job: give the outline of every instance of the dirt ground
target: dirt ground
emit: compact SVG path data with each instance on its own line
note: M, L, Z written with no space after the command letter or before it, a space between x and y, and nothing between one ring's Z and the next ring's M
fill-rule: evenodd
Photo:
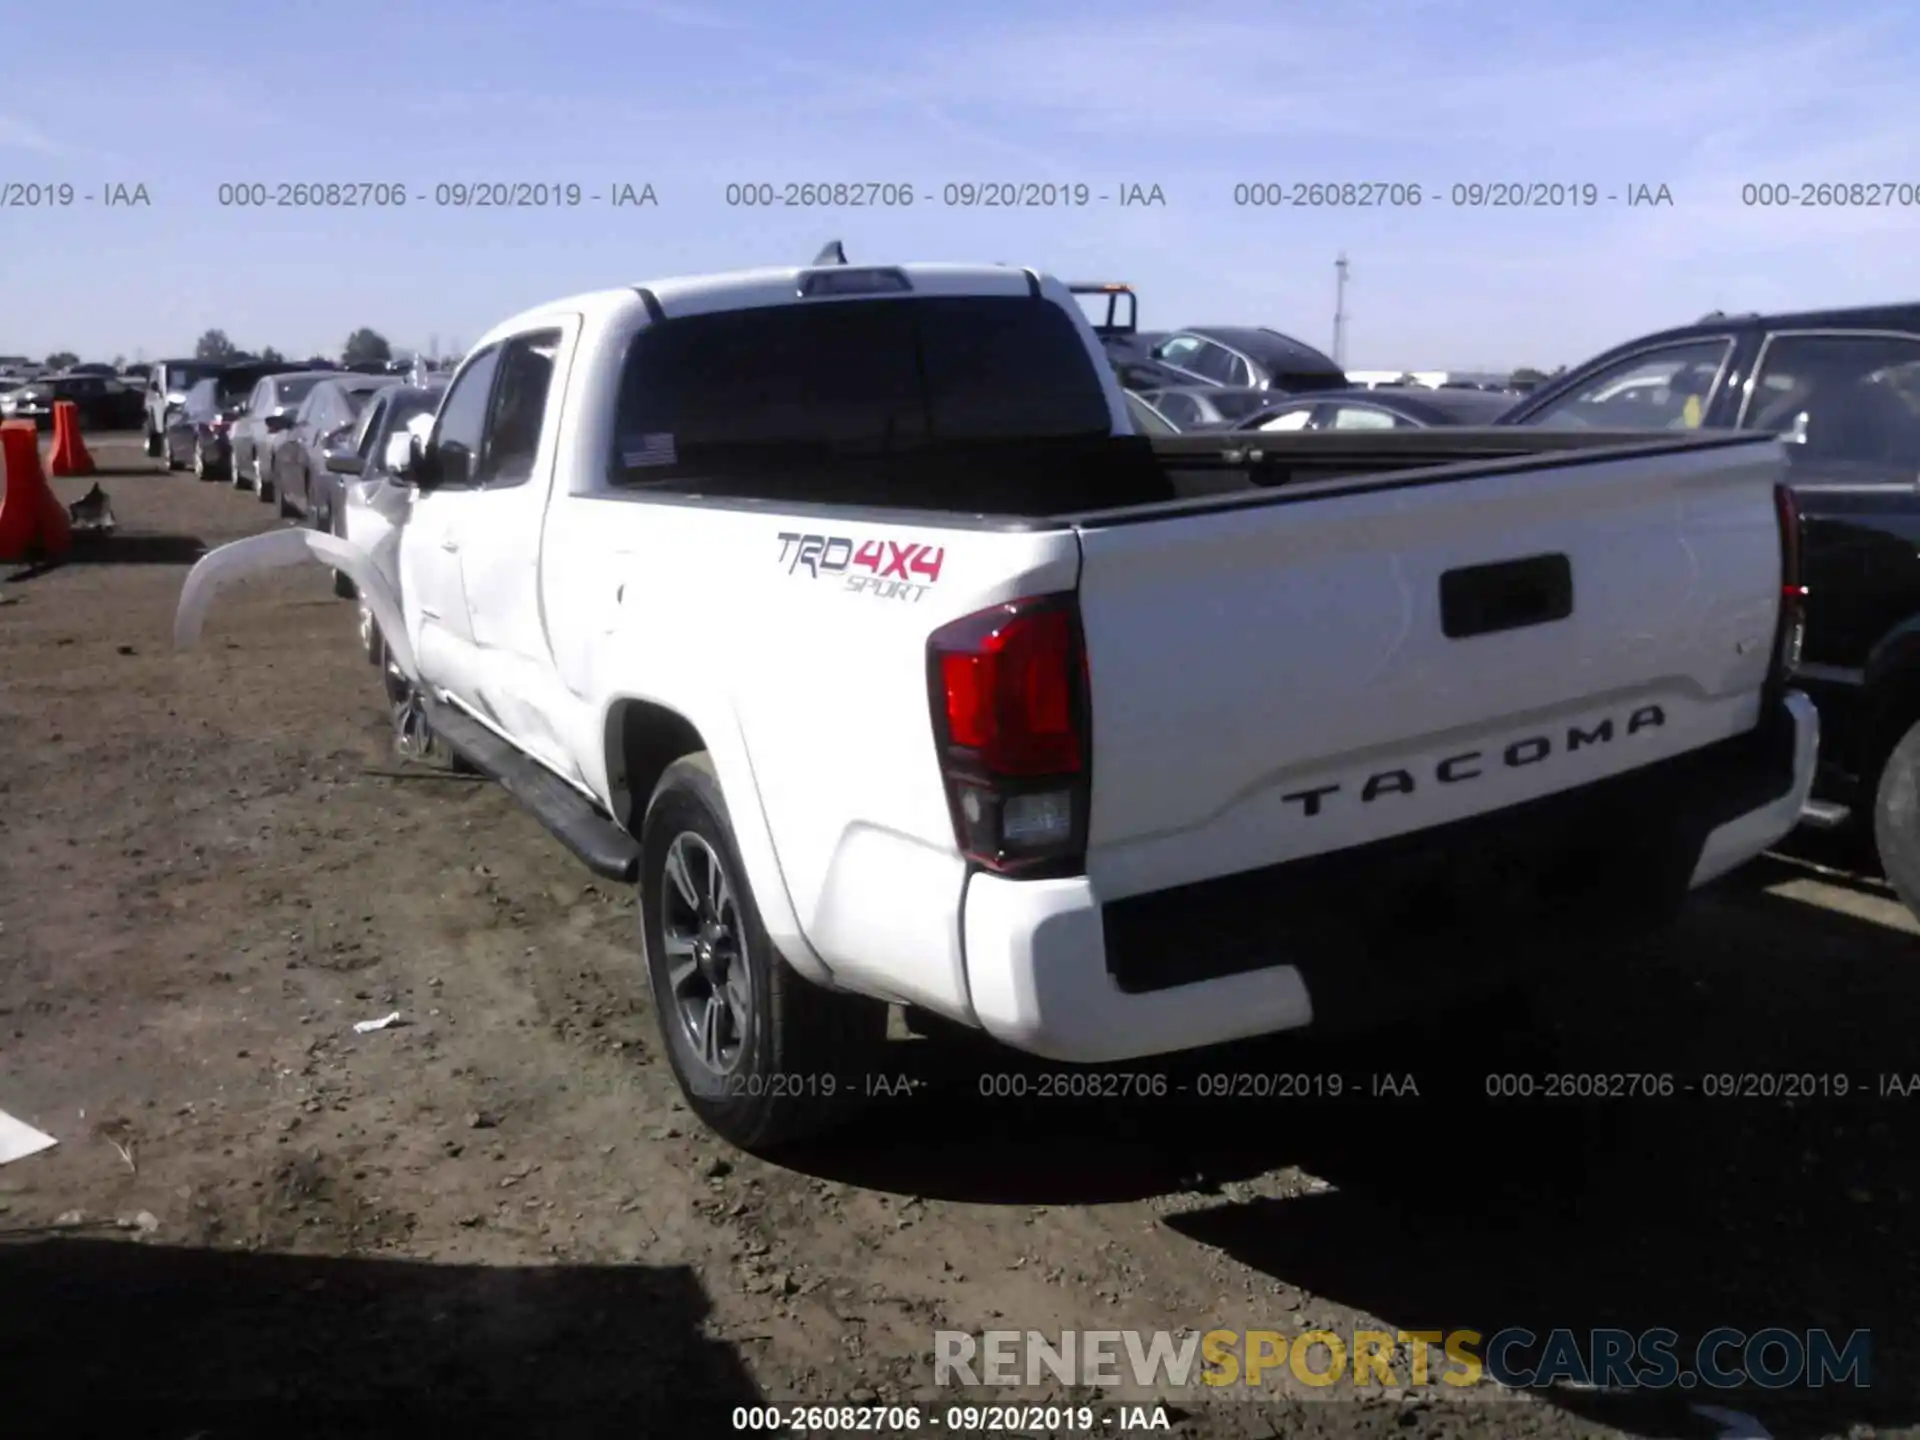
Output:
M1777 1437L1917 1433L1919 1100L1879 1095L1880 1077L1920 1073L1920 931L1871 877L1772 858L1701 898L1678 932L1592 967L1542 955L1532 1028L1502 1035L1475 1026L1255 1047L1234 1064L1348 1078L1343 1100L1079 1102L984 1097L980 1075L1015 1067L981 1048L902 1037L888 1063L906 1083L849 1139L778 1166L725 1150L684 1112L660 1052L636 957L632 895L594 880L497 788L467 779L395 771L376 680L318 566L252 581L219 601L198 651L171 650L173 604L195 553L277 522L250 494L155 471L129 443L96 442L121 532L90 556L0 585L0 1108L59 1137L58 1147L0 1169L0 1351L5 1433L185 1437L503 1433L564 1437L728 1434L739 1404L902 1402L939 1415L969 1392L932 1387L933 1333L942 1329L1672 1329L1691 1339L1716 1326L1873 1332L1872 1386L1621 1394L1294 1388L1291 1400L1163 1397L1180 1436L1714 1436L1694 1402L1746 1411ZM1850 1077L1847 1098L1490 1099L1485 1076L1500 1073L1788 1073ZM1095 1403L1107 1434L1113 1396L1039 1388L970 1397ZM1352 1097L1373 1074L1411 1077L1416 1094ZM351 1025L398 1010L406 1024L359 1036Z

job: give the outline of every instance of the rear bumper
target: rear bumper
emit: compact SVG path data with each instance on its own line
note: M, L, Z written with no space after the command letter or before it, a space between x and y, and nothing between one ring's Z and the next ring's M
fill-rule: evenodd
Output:
M1665 921L1690 891L1742 865L1793 830L1812 787L1818 738L1817 712L1804 695L1789 691L1754 732L1688 756L1530 805L1333 855L1102 906L1086 878L1020 882L976 873L968 882L963 915L966 970L974 1013L985 1031L1012 1047L1063 1062L1100 1063L1171 1053L1305 1026L1380 1016L1449 982L1507 972Z

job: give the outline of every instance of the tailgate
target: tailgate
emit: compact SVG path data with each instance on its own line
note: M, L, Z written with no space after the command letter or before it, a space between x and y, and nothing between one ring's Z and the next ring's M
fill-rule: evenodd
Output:
M1344 848L1484 813L1637 768L1754 728L1770 662L1782 567L1773 486L1785 476L1778 445L1765 442L1479 467L1440 481L1398 476L1279 490L1256 504L1083 525L1080 592L1092 701L1093 749L1088 874L1108 900Z

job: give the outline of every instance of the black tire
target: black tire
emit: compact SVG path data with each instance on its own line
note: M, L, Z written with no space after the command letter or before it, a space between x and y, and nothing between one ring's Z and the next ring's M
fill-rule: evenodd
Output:
M152 430L149 425L144 434L143 449L147 458L158 459L162 456L164 445L163 437Z
M343 522L336 506L329 504L322 519L316 522L315 528L324 530L336 538L344 540ZM335 596L344 599L355 599L358 595L357 587L351 577L341 570L333 570L332 575L332 591Z
M1880 863L1890 883L1909 910L1920 917L1920 721L1914 722L1894 744L1880 770L1874 792L1873 832Z
M377 621L363 603L359 619L361 630L362 648L370 664L384 669L386 662L385 642Z
M236 457L229 457L228 468L230 482L235 489L244 490L251 488L254 482L243 473Z
M769 940L747 883L711 759L703 752L673 762L654 791L642 824L639 905L643 957L658 1024L671 1066L690 1109L717 1135L746 1152L769 1151L814 1139L849 1123L863 1108L868 1081L886 1041L887 1005L876 1000L825 990L793 971ZM695 970L683 977L684 998L675 991L667 950L669 921L681 932L704 915ZM721 1036L719 1064L703 1058L686 1011L722 991L734 1000L707 1022ZM704 908L697 912L668 873L669 856L678 858ZM716 860L723 887L692 871Z

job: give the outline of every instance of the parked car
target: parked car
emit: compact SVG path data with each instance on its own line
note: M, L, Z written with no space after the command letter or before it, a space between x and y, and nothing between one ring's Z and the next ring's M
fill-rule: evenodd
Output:
M59 401L74 401L83 428L107 431L130 429L138 423L140 395L109 375L53 375L15 388L0 399L0 415L7 419L33 420L40 429L51 430L53 423L53 407Z
M144 390L150 377L152 367L144 363L134 363L123 367L118 374L124 383Z
M1124 385L1143 392L1176 387L1209 386L1252 388L1290 393L1346 388L1346 375L1333 360L1304 342L1267 328L1210 326L1181 329L1151 345L1142 359L1120 360L1116 365Z
M230 402L223 396L220 377L210 375L191 386L180 409L171 416L163 440L161 468L170 471L190 466L197 480L213 480L230 476L231 455L229 436L231 425L243 408L243 402Z
M399 595L361 550L310 530L282 530L225 545L197 563L183 590L175 633L190 644L215 587L305 552L347 570L373 608L411 697L398 714L410 749L432 737L500 781L594 869L637 884L644 957L666 1056L694 1113L749 1150L799 1140L848 1119L883 1066L889 1003L909 1003L1057 1062L1142 1058L1417 1003L1515 962L1594 965L1604 929L1666 922L1689 892L1747 861L1792 828L1813 775L1814 712L1782 679L1795 606L1778 445L1756 437L1634 434L1591 444L1540 432L1435 429L1412 467L1398 436L1142 437L1067 286L1008 266L832 266L658 281L542 305L495 326L461 367L404 476L416 488L400 536ZM821 656L858 655L860 724L822 696Z
M1180 386L1140 391L1141 396L1182 432L1211 428L1225 428L1265 407L1272 406L1278 398L1274 391L1262 388L1211 386Z
M71 376L88 375L115 377L117 372L111 364L100 362L80 362L65 367L59 374Z
M262 500L271 500L271 469L273 454L281 437L293 427L295 413L310 391L329 375L325 372L315 372L282 363L270 367L256 382L245 403L244 412L229 432L232 449L232 484L237 488L254 488Z
M340 502L332 507L330 530L375 558L375 564L398 593L397 531L410 505L410 489L396 482L389 463L396 438L404 443L412 432L424 433L422 421L430 423L446 387L444 379L421 386L399 384L376 392L364 409L349 449L329 453L326 466L341 486ZM381 663L383 654L377 625L370 606L363 602L360 607L360 637L371 662ZM357 593L350 577L336 570L334 592L349 598Z
M355 426L372 395L402 383L399 377L342 372L325 376L307 392L293 416L293 421L273 448L265 485L256 487L262 499L276 499L283 517L305 516L317 528L330 531L340 481L326 466L328 452L339 448L349 454Z
M1628 342L1547 383L1517 406L1504 423L1568 429L1627 422L1675 430L1722 426L1781 435L1801 518L1804 575L1809 588L1804 649L1794 675L1818 706L1822 735L1820 775L1806 819L1814 827L1847 829L1874 844L1888 878L1910 910L1920 912L1920 358L1920 304L1767 315L1719 316Z
M215 372L189 390L185 405L169 426L161 466L169 471L190 464L198 479L233 479L233 431L246 417L248 404L260 380L279 373L281 366L265 361L224 362Z
M153 363L148 372L144 394L144 440L146 456L158 460L164 457L164 436L172 420L184 406L187 392L199 381L221 369L219 362L187 359L167 359Z
M1233 428L1245 431L1401 429L1456 425L1491 425L1514 406L1516 396L1462 386L1427 389L1379 388L1337 391L1285 401L1244 417Z

